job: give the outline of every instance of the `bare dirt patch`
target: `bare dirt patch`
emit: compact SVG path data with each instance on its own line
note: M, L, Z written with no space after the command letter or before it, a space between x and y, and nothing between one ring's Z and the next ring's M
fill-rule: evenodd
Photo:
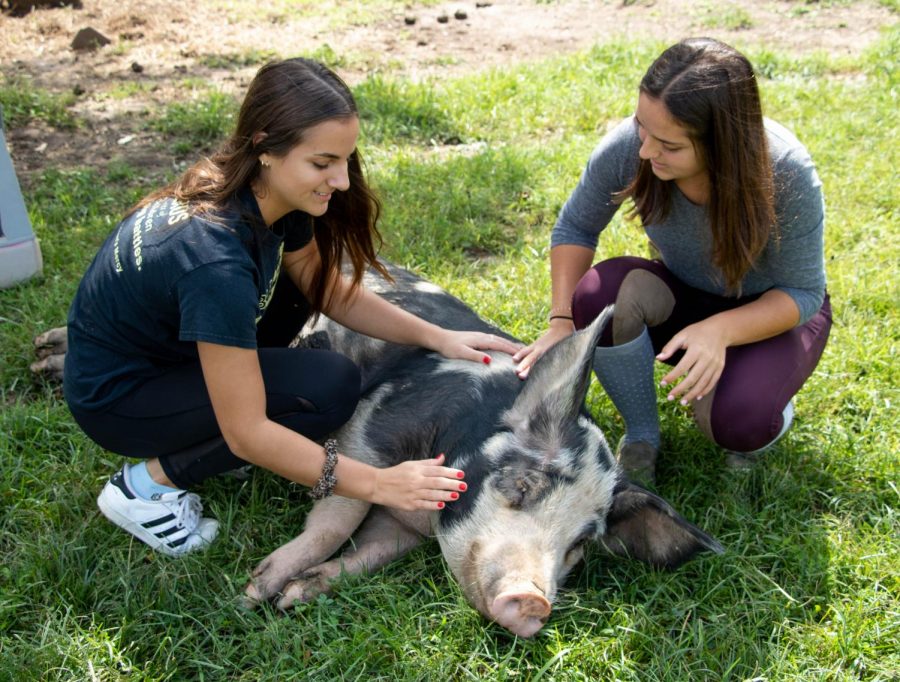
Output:
M86 0L82 8L38 8L22 18L0 15L0 70L5 79L21 78L39 88L56 93L76 93L72 110L81 122L75 130L59 130L38 121L8 132L13 157L23 185L44 168L103 167L118 157L154 176L172 168L171 153L160 144L159 135L147 130L146 113L191 96L190 83L201 89L209 85L230 93L240 93L262 61L271 55L330 55L340 57L338 71L353 84L377 70L416 79L448 77L579 50L599 42L622 38L655 39L667 43L689 35L712 35L740 47L762 46L796 52L858 53L877 39L882 28L896 21L893 14L873 0L844 5L794 0L747 2L712 0L492 0L376 10L346 26L346 15L302 13L287 3L271 6L201 0L188 4L166 0ZM74 51L70 46L79 29L93 27L112 42L95 50Z

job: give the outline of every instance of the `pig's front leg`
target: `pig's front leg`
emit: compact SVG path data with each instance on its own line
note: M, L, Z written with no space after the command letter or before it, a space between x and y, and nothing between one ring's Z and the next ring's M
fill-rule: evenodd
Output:
M306 570L285 586L277 603L278 608L286 610L297 602L308 602L321 594L329 592L333 583L343 574L352 575L374 571L400 557L421 543L423 535L413 528L400 521L384 508L376 508L363 524L353 543L354 549L345 552L341 556ZM415 526L427 525L427 512L419 512L425 519L424 525L416 522Z
M337 496L332 496L316 503L308 514L303 533L270 554L253 572L251 581L245 589L245 603L249 608L271 599L280 593L285 583L308 568L320 564L336 552L352 535L369 511L370 503Z

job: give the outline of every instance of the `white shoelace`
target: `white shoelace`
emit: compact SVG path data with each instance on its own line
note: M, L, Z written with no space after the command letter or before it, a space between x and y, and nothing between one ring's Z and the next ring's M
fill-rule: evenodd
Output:
M187 493L180 501L175 516L175 522L178 527L185 528L190 532L194 531L199 523L202 510L202 504L198 495L193 493Z

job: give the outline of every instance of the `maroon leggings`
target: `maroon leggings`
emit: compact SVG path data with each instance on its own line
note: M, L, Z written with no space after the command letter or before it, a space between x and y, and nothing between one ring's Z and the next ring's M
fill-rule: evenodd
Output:
M827 294L820 310L807 322L772 338L727 349L725 367L714 392L709 424L715 442L725 448L741 452L759 449L774 440L783 425L782 411L814 370L824 350L832 323L830 302ZM674 335L685 327L723 311L743 305L759 297L728 298L707 293L683 284L659 261L633 257L619 257L600 262L584 275L573 296L573 315L576 328L584 328L608 305L615 303L623 280L633 269L644 269L659 277L669 288L675 300L674 308L667 320L647 329L657 354ZM600 340L600 346L612 345L611 324ZM680 358L680 352L667 362L673 366Z

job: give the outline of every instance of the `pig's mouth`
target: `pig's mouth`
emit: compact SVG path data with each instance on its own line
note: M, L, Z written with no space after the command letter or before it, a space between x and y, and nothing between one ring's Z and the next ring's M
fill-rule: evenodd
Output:
M525 638L529 638L538 632L549 618L551 611L551 604L541 592L533 585L522 585L520 590L514 587L505 590L494 598L488 608L490 618L516 635Z

